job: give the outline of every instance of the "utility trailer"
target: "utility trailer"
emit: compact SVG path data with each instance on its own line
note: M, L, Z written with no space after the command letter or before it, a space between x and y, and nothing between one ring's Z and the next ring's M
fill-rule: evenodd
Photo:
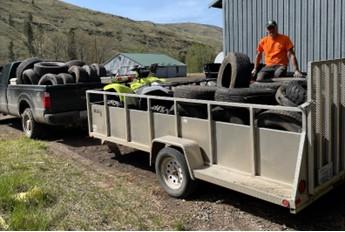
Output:
M310 63L308 75L308 102L298 107L289 107L221 102L120 94L98 91L87 91L87 98L89 129L90 136L101 140L142 150L150 154L150 165L155 164L157 175L161 185L173 197L184 197L193 187L194 180L203 180L288 208L291 213L297 213L342 182L345 176L345 59ZM303 124L300 132L289 132L277 129L261 128L256 125L256 113L263 110L274 110L296 112L302 114ZM248 125L229 123L213 120L212 109L217 106L247 109L250 117ZM208 115L207 119L188 117L180 115L180 103L204 106ZM174 108L174 114L155 113L151 109L152 103L157 100L170 102ZM124 106L108 106L107 101L117 95L124 97ZM146 110L134 109L130 103L134 100L143 101L148 105Z

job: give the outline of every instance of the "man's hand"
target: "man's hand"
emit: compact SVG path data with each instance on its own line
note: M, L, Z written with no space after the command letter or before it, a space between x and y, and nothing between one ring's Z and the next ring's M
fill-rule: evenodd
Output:
M297 69L294 73L294 77L303 77L303 74L298 70Z
M254 77L255 77L257 73L257 69L255 68L254 68L251 73L253 78Z

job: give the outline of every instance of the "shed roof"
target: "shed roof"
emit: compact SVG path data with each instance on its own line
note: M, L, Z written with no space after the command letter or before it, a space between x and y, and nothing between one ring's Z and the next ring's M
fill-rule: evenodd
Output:
M220 8L222 8L222 4L223 6L222 1L223 0L212 0L212 1L209 5L209 7Z
M186 66L185 64L175 59L163 54L152 54L134 53L122 53L120 54L134 61L142 66L149 66L153 64L157 64L160 66Z

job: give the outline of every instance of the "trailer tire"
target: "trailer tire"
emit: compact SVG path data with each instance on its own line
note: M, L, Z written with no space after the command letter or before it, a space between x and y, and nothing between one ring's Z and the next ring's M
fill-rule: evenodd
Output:
M19 66L17 67L16 74L17 79L21 79L22 75L25 70L34 68L34 65L39 62L41 62L41 60L39 58L35 57L34 58L30 58L25 60L21 62Z
M244 88L249 86L251 79L251 64L250 59L247 55L239 53L231 53L225 57L221 66L218 74L217 85L218 87L231 88Z
M31 139L37 139L42 137L43 133L43 125L40 124L35 121L33 115L32 110L29 108L28 108L24 110L24 111L21 115L22 128L24 133L25 133L25 136Z
M56 74L45 74L40 80L38 83L38 85L56 85L63 84L63 80L55 75Z
M275 96L275 90L274 90L267 88L258 89L248 88L236 89L218 88L215 94L215 100L217 101L230 102L245 103L262 104L276 104L276 102L274 98Z
M232 107L223 107L217 106L219 107L215 107L212 111L212 117L214 121L218 121L222 122L238 124L245 125L249 125L249 113L248 109Z
M191 179L186 161L184 155L179 151L175 149L170 147L164 148L158 153L155 164L156 174L160 184L165 191L171 196L177 198L186 198L192 193L196 186L195 182Z
M300 132L302 127L302 117L300 113L295 112L281 111L269 110L261 113L257 116L256 125L258 127L262 127L272 129L276 129L293 132Z
M75 83L80 83L89 82L90 79L88 73L82 68L78 66L73 66L68 70L68 74L69 73L74 77Z
M22 80L22 84L28 84L37 85L40 79L40 78L37 74L33 69L28 69L24 71L21 78Z
M253 82L250 86L250 88L257 89L267 89L267 88L275 90L279 89L282 85L284 83L280 82Z
M77 66L81 67L85 65L86 63L80 60L72 60L65 63L69 69L70 68L73 66Z
M74 84L75 82L75 81L72 75L67 73L61 73L57 75L57 79L58 78L62 79L64 85L65 84Z
M307 86L306 82L296 81L297 82L292 82L287 85L286 88L286 97L290 99L291 101L297 105L301 105L302 104L306 101L307 95Z
M56 62L39 62L41 63L36 63L34 66L34 71L40 76L42 76L49 73L52 74L66 73L68 69L67 65L64 64L66 63Z

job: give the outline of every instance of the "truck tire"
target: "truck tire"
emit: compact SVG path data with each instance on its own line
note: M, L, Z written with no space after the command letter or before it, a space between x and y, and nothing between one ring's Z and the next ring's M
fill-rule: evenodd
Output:
M254 83L250 84L250 88L255 89L269 89L267 88L271 89L276 90L281 87L281 85L284 83L280 82L252 82Z
M38 123L34 120L33 114L30 108L28 108L24 110L24 111L21 115L22 127L23 131L28 138L33 139L37 139L42 137L43 133L43 125L42 125Z
M57 75L57 79L58 78L62 79L63 84L74 84L75 82L75 81L72 75L67 73L61 73Z
M82 68L77 66L73 66L68 70L68 74L69 73L74 77L75 83L82 83L89 82L89 78L90 80L88 73Z
M212 116L214 121L217 121L231 123L245 125L249 125L249 110L244 108L232 107L223 107L217 106L219 107L215 107L212 111Z
M179 98L195 99L200 100L214 100L214 96L217 89L216 87L194 86L181 86L174 89L174 97ZM194 117L198 118L205 119L208 117L206 105L199 104L183 102L178 104L178 108L181 116Z
M40 80L38 83L38 85L58 85L63 84L63 82L62 78L58 77L54 74L45 74Z
M269 110L261 113L257 116L256 122L256 126L258 127L262 127L271 129L275 129L293 132L301 132L302 126L302 115L299 113L295 112L281 111Z
M41 60L39 58L35 57L33 58L29 58L21 62L19 66L17 67L16 74L17 79L21 79L22 75L25 70L34 68L34 65L39 62L41 62ZM18 83L21 84L23 83Z
M261 88L263 89L244 88L240 89L236 89L218 88L215 94L215 100L217 101L230 102L245 103L262 104L276 104L275 97L275 90Z
M250 59L247 55L239 53L231 53L225 57L221 66L218 74L217 85L218 87L231 88L245 88L249 86L251 79L251 64Z
M90 82L93 82L97 77L97 70L95 68L88 65L84 65L82 68L87 72L89 76Z
M67 64L66 66L65 63L57 62L39 62L41 63L36 63L34 66L34 71L40 76L42 76L49 73L52 74L66 73L68 70Z
M69 61L65 63L68 68L71 68L73 66L77 66L81 67L85 65L85 62L84 62L80 60L73 60Z
M40 78L39 77L34 71L33 69L28 69L24 71L21 78L21 83L24 84L30 84L37 85Z
M100 64L97 64L95 63L90 66L93 67L96 71L97 77L103 77L107 75L106 69L105 69L104 65Z
M158 153L155 164L156 174L160 184L165 191L171 196L177 198L186 198L192 193L196 186L195 182L191 179L188 167L183 154L179 151L173 148L167 147L164 148Z

